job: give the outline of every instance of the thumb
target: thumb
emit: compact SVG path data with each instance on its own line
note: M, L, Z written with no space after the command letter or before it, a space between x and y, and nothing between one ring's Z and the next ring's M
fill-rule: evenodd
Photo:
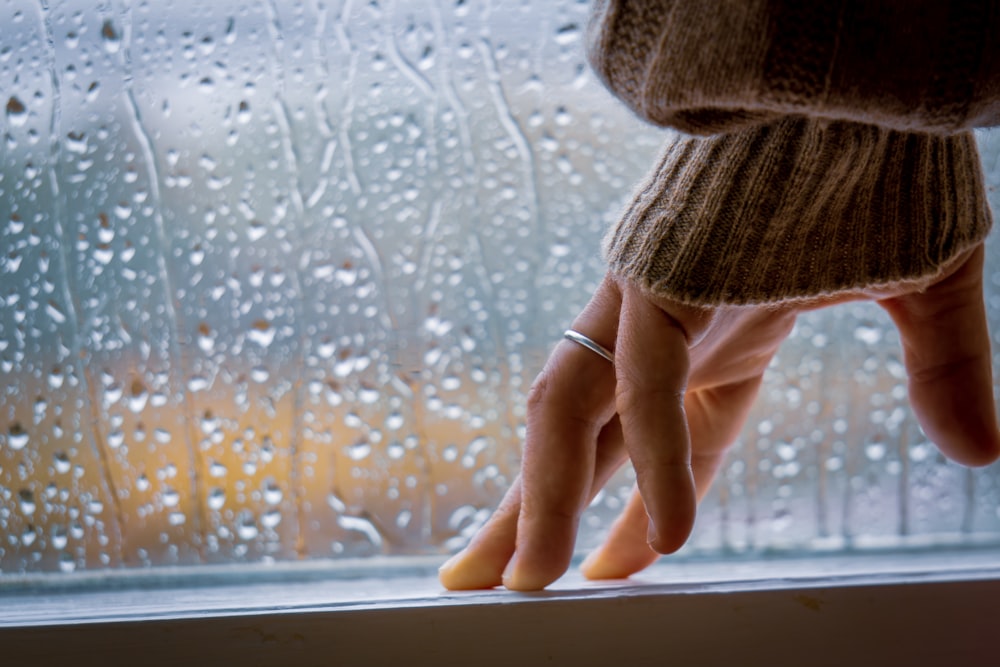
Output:
M984 251L981 245L970 253L957 270L925 290L880 301L899 329L909 381L909 398L922 428L949 458L966 465L975 466L990 464L1000 456L1000 439L994 407L990 342L983 298L983 280Z

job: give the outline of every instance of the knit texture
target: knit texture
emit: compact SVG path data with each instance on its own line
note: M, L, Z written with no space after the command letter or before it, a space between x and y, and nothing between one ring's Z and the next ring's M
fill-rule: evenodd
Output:
M596 0L588 33L588 51L593 67L610 89L644 119L706 138L678 137L669 147L604 243L610 270L658 294L691 304L750 304L778 302L926 278L987 235L991 222L977 152L969 128L1000 123L1000 0Z
M639 115L656 124L702 135L729 132L789 114L862 122L900 130L945 133L1000 124L1000 49L994 47L1000 33L1000 0L597 0L588 33L588 54L595 71L611 89Z
M605 254L612 272L640 284L653 293L682 302L701 305L770 303L902 282L936 274L946 262L985 238L991 223L976 146L970 132L947 136L902 132L850 122L832 122L790 117L765 125L716 137L678 137L667 149L605 241Z

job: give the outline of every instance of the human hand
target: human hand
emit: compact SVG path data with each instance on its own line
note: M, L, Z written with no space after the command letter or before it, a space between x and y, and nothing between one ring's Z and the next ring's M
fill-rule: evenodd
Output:
M466 548L441 567L440 580L448 589L479 589L502 585L514 590L540 590L562 575L570 565L580 515L626 457L636 470L637 488L602 546L580 566L586 577L597 579L627 577L681 547L692 530L697 502L705 493L726 452L739 433L754 400L766 366L793 327L797 313L851 300L871 299L886 309L899 329L909 380L909 398L925 434L950 458L967 465L985 465L1000 456L1000 444L992 394L991 358L982 291L983 249L981 245L959 258L937 277L913 283L774 306L697 308L646 295L639 287L608 275L572 327L614 352L614 365L575 342L560 341L529 393L526 437L521 472L494 514Z

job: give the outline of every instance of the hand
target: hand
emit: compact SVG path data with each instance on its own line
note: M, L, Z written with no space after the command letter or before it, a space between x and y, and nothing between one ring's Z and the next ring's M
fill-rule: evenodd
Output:
M792 329L797 313L850 300L873 299L886 309L901 332L911 403L924 431L950 458L967 465L985 465L1000 456L1000 444L992 394L991 359L982 290L983 249L980 245L951 264L939 277L909 284L775 306L698 308L650 296L638 287L608 275L572 327L614 351L615 365L572 341L561 341L529 392L526 437L521 472L492 517L467 547L441 567L440 580L449 589L489 588L502 584L513 590L538 590L555 580L569 568L581 513L618 467L630 458L636 473L637 487L605 543L581 565L584 575L594 579L627 577L681 547L692 530L697 502L704 495L727 450L738 435L755 398L768 363Z

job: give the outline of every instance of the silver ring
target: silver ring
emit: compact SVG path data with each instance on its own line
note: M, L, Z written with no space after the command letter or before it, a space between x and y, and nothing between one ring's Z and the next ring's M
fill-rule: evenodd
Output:
M564 338L579 344L602 357L613 364L614 362L614 357L613 353L601 345L585 335L572 329L569 329L564 332Z

